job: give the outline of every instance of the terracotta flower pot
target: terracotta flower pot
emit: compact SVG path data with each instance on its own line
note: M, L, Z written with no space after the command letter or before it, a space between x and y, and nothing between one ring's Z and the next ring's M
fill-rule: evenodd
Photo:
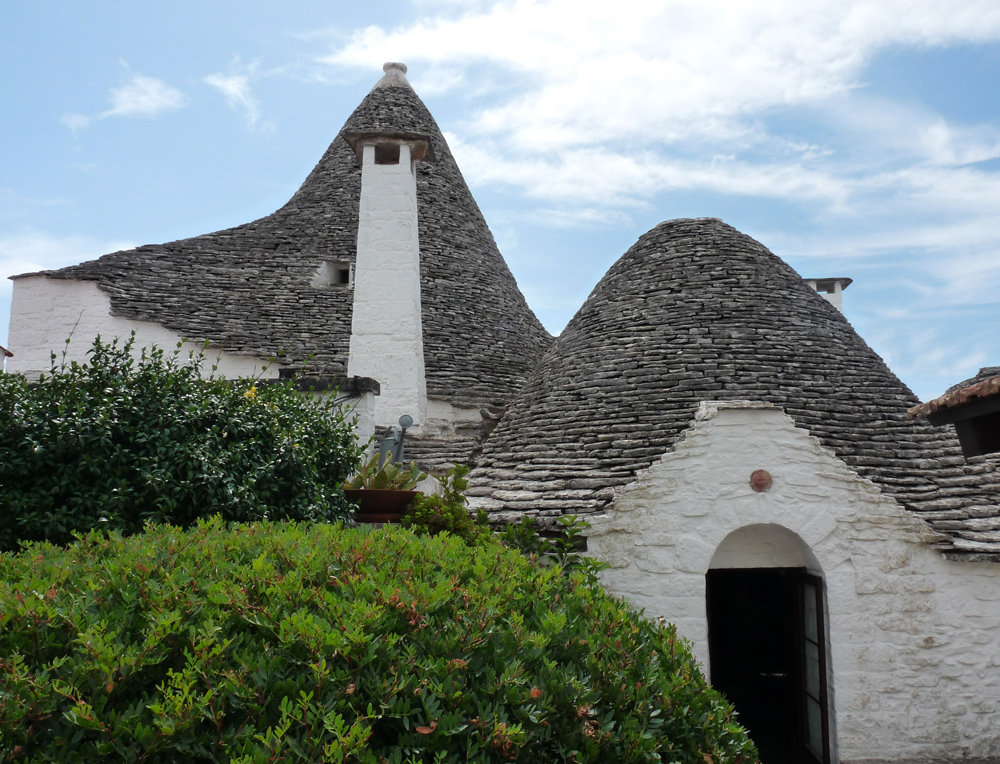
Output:
M366 523L398 523L408 505L420 492L412 490L378 489L350 489L343 491L348 500L357 505L358 509L355 514L355 521Z

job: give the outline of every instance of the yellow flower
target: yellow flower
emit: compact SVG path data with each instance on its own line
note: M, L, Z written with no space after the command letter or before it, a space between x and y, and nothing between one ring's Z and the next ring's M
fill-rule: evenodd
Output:
M243 393L244 397L250 399L255 399L257 390L256 386L252 386Z

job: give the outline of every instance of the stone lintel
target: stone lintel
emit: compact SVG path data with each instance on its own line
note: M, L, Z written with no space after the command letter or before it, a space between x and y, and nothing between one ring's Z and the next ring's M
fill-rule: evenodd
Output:
M343 137L353 149L360 165L362 160L363 146L368 145L396 145L405 144L410 147L411 157L414 161L436 161L430 135L421 133L402 131L361 131L359 132L344 132Z

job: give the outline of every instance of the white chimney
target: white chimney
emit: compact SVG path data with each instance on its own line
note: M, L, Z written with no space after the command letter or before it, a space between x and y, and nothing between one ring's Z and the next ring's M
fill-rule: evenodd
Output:
M805 279L808 285L821 294L824 298L838 309L843 315L842 296L843 291L852 283L852 279L845 277L830 277L832 278L809 279Z
M346 134L361 161L362 179L354 286L353 316L347 375L373 378L380 383L381 391L375 402L375 424L388 426L396 423L401 415L410 415L417 426L424 422L426 414L426 384L422 337L420 271L416 185L416 163L430 157L430 136L407 133L373 133ZM386 74L397 74L400 64L386 64Z

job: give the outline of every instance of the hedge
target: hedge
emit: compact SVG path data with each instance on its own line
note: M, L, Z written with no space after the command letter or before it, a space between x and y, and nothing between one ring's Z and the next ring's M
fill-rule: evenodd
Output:
M109 756L128 762L533 762L688 762L695 764L755 762L756 754L726 702L709 687L673 626L645 619L583 577L540 565L494 542L474 549L448 534L420 537L398 527L369 530L322 524L268 523L227 526L216 519L187 530L161 525L131 537L93 532L66 549L43 543L0 557L0 746L14 762L86 762Z
M336 404L298 393L288 385L203 377L204 357L197 355L184 359L155 348L132 358L132 342L106 344L96 340L87 363L57 367L34 386L18 375L0 374L0 550L13 550L24 540L71 541L72 533L100 527L134 534L149 520L185 526L216 513L235 521L290 519L334 520L348 517L350 510L340 485L360 461L351 423Z

